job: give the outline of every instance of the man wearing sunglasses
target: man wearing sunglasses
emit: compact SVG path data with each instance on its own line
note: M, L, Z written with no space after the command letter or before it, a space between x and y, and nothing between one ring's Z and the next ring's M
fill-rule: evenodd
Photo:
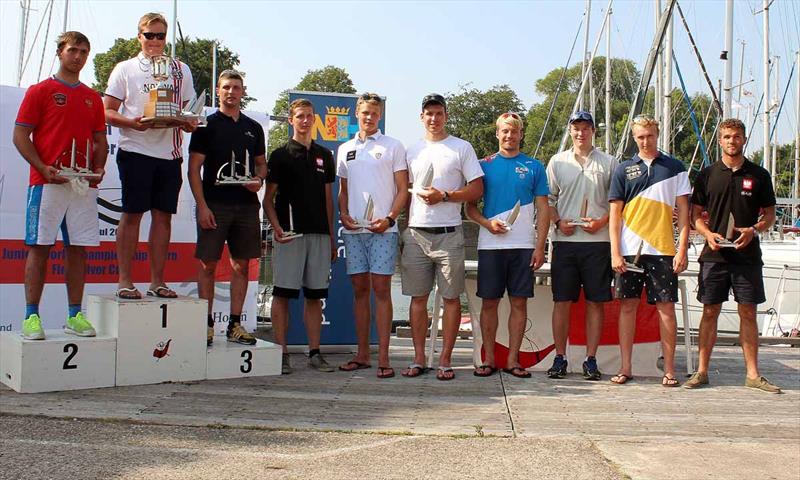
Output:
M408 178L405 147L399 141L382 134L379 128L384 102L376 93L365 93L357 99L356 110L359 130L356 136L338 148L337 172L340 182L338 199L341 222L345 228L342 235L346 250L346 266L354 291L354 311L358 348L356 356L338 368L344 372L370 367L370 296L372 291L375 299L376 327L379 343L377 377L390 378L395 375L389 361L389 343L392 323L391 278L395 268L398 239L396 220L407 201Z
M164 298L174 298L178 295L165 284L163 275L171 233L171 216L176 213L179 193L182 182L181 168L183 131L192 132L196 127L196 123L188 123L180 128L154 129L141 121L150 90L157 88L158 84L151 71L151 57L164 55L166 43L167 21L161 14L148 13L139 20L138 37L142 50L137 56L116 65L109 78L104 98L107 124L120 128L117 162L122 190L122 214L117 232L117 250L119 266L118 297L126 299L137 299L142 297L133 282L131 264L138 245L140 224L143 214L149 211L151 215L149 238L150 285L146 294ZM195 96L191 71L187 65L173 59L170 63L170 77L165 82L174 92L176 101L183 106Z
M556 354L552 367L547 372L549 378L562 378L566 376L568 363L565 357L569 329L571 304L579 300L582 288L586 305L586 358L582 365L584 379L599 380L601 375L595 358L600 339L604 314L603 303L611 300L611 282L612 278L608 222L608 192L616 160L593 146L595 127L592 115L584 110L573 114L569 120L569 133L573 144L572 148L554 155L548 164L547 171L550 194L549 198L551 219L555 226L551 267L552 290L554 303L552 325Z
M401 373L408 377L415 377L425 372L425 343L428 324L427 304L435 279L444 304L443 329L443 344L437 375L438 380L451 380L456 376L451 366L451 357L460 323L460 294L464 291L465 277L464 263L465 259L461 212L461 203L477 200L483 194L482 171L473 148L467 141L449 135L446 130L447 113L445 98L437 93L423 97L420 117L426 132L424 138L409 148L407 154L410 181L414 184L414 194L410 196L409 227L403 232L403 250L401 256L402 286L403 294L411 296L410 317L415 354L413 363Z
M528 378L532 375L520 365L518 357L527 320L527 301L534 296L534 280L532 272L543 266L545 245L549 224L547 197L549 193L545 170L540 162L520 152L523 129L523 121L517 113L504 113L496 120L496 133L499 143L499 151L479 162L484 174L484 203L482 212L478 210L477 199L466 203L466 214L481 227L478 240L478 282L477 296L482 299L480 325L485 355L483 363L475 368L473 375L486 378L496 373L495 342L498 324L498 306L504 295L508 292L510 308L508 321L509 343L504 372L519 378Z

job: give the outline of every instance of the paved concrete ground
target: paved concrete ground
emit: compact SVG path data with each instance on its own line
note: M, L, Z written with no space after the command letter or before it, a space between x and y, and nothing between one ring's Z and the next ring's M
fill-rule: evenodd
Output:
M0 478L489 478L635 478L658 479L699 478L800 478L800 348L763 347L760 362L764 375L784 387L785 395L771 395L744 389L740 349L719 346L713 360L712 387L699 391L661 388L655 378L639 379L625 386L583 381L578 375L561 381L547 380L541 372L524 381L504 374L481 380L471 375L469 342L461 342L456 354L457 380L439 383L432 374L416 379L376 380L375 369L325 374L306 369L301 355L293 355L295 374L286 376L128 387L28 395L0 388ZM397 368L412 359L408 342L397 341L391 356ZM347 355L330 355L330 362L344 362Z

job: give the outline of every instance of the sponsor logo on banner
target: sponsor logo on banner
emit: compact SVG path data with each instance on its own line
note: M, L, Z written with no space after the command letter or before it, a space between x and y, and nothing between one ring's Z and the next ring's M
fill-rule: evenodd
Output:
M353 125L351 130L350 119L350 107L325 106L326 113L323 119L320 114L315 114L315 124L312 133L312 139L317 140L319 136L323 141L336 142L343 142L349 140L351 134L357 132L357 125Z

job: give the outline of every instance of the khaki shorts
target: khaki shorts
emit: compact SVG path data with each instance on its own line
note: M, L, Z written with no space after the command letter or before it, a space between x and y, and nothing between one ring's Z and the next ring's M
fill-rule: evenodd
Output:
M402 291L404 295L415 297L428 295L433 288L434 277L442 298L449 299L458 298L465 288L465 274L464 263L465 257L463 232L461 226L457 226L453 232L443 233L430 233L409 227L402 233L403 245L401 259Z

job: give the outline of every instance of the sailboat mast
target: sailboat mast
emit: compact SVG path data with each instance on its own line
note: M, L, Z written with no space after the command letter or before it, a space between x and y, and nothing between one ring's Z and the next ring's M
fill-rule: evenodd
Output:
M609 7L608 16L608 23L606 35L606 60L605 83L605 152L610 154L611 148L611 64L611 19L612 11Z
M211 99L211 107L214 108L216 107L216 98L217 66L217 43L215 39L212 43L212 76Z
M775 70L774 98L770 105L770 109L775 108L777 112L774 121L775 126L778 122L779 106L781 101L780 98L780 56L773 56L772 60ZM773 184L773 188L777 189L777 172L778 144L777 139L771 139L770 140L772 150L772 154L770 158L770 162L771 166L770 170ZM771 127L770 138L774 133L774 124L772 129Z
M800 169L800 74L798 74L796 78L797 85L796 98L796 126L794 170L794 200L800 199L800 189L798 172ZM796 71L800 72L800 50L796 54ZM798 210L797 205L792 209L793 213L793 224L796 223Z
M723 118L731 118L732 98L732 65L733 31L733 0L726 0L725 29L725 51L724 76L723 91L724 95L723 106Z
M177 20L177 0L173 0L173 7L172 24L171 45L171 49L170 56L175 59L176 51L176 42Z
M737 103L741 104L741 100L743 88L743 78L744 58L744 54L746 43L744 40L741 40L742 48L741 52L740 67L738 86Z
M673 20L671 16L668 21L664 52L664 76L662 85L663 91L663 105L662 110L663 124L661 130L661 138L662 150L667 153L671 153L672 123L672 104L671 100L672 84L672 65L673 57L672 53L673 47Z
M663 119L662 113L663 95L663 88L662 83L664 74L663 61L663 42L658 45L658 51L656 63L656 76L654 84L654 113L655 119L661 123ZM654 0L654 8L655 28L658 29L661 21L661 0ZM658 146L661 150L663 146L661 139L661 136L659 136ZM664 129L663 124L661 128L662 132Z
M763 96L765 102L763 128L763 151L762 166L771 173L770 153L770 84L770 78L769 65L770 61L769 52L769 8L770 0L763 0L763 76L762 80Z
M581 78L584 78L587 68L590 68L590 65L587 65L587 58L589 54L588 50L589 46L589 34L591 6L591 0L586 0L585 15L586 22L585 23L584 48L583 47ZM582 89L579 96L579 110L585 110L584 94L584 90Z

